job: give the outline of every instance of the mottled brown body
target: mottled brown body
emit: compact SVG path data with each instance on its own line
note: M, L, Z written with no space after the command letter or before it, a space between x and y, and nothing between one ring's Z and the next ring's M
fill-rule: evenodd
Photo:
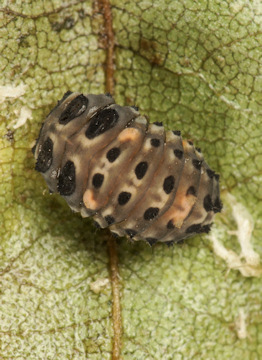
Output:
M121 236L127 235L134 240L145 240L151 245L158 241L169 243L177 242L195 234L209 232L214 214L222 209L219 191L219 176L207 166L200 151L193 146L192 142L181 139L180 131L166 131L161 123L149 124L146 118L140 114L136 108L118 106L110 95L86 95L68 92L47 117L42 127L33 151L36 161L36 170L42 173L51 192L59 192L74 211L81 212L83 217L92 216L99 227L109 227L113 234Z

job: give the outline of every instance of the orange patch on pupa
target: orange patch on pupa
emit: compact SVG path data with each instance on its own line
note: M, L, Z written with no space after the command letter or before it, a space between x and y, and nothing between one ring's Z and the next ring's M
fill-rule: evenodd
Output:
M189 214L192 208L195 203L197 198L195 196L191 195L186 195L179 193L181 194L178 193L174 202L169 211L168 210L169 219L172 220L173 225L177 228L181 228L181 225L182 227L184 221Z
M184 150L189 150L192 145L189 145L191 144L187 141L189 140L182 140L182 143Z
M94 210L98 209L98 204L94 197L94 192L92 190L88 189L84 194L83 199L83 201L87 209Z
M126 128L119 134L118 139L121 143L129 141L134 141L138 139L140 135L140 131L135 128Z

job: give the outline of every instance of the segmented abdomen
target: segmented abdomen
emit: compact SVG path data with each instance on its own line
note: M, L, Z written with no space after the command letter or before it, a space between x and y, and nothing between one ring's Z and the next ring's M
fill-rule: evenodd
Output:
M182 140L180 131L165 131L162 123L156 122L152 124L133 107L124 107L116 104L110 95L89 95L67 92L48 116L43 125L33 151L36 161L36 170L42 173L51 192L59 192L74 211L81 212L83 217L92 216L98 226L104 228L109 226L113 234L121 236L126 235L135 240L145 240L151 245L158 241L169 243L177 242L194 234L209 232L214 214L222 209L219 191L219 176L212 171L204 160L200 150L194 147L191 141Z

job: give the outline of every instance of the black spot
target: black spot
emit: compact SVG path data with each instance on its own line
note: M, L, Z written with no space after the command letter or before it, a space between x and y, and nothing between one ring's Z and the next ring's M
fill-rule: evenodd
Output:
M132 238L133 237L138 233L134 230L132 229L125 229L126 234Z
M156 238L148 237L147 236L146 240L150 246L154 245L158 240Z
M214 171L208 168L207 170L207 174L210 179L212 179L214 177L215 173Z
M223 205L219 197L218 196L215 200L214 207L213 205L213 210L215 213L220 212L221 212L221 211L223 207Z
M219 181L220 175L218 174L214 174L215 179L218 181Z
M174 187L175 181L174 176L170 175L171 176L166 177L163 184L163 188L166 194L170 194L172 191Z
M174 149L174 153L177 158L181 160L183 157L183 151L178 149Z
M174 240L170 240L172 241L166 241L165 244L169 247L173 246L174 244Z
M204 233L209 233L211 229L211 225L213 224L208 224L201 227L201 232Z
M196 224L192 225L186 229L186 233L201 233L202 231L202 229L201 224Z
M84 113L87 108L89 100L82 94L75 98L70 102L66 108L62 113L59 118L59 123L63 125L67 124L72 120L78 117L82 114Z
M193 159L192 162L193 166L198 170L200 170L201 169L202 161L195 159Z
M57 188L59 193L63 196L67 196L72 195L75 190L76 185L75 178L75 167L73 162L69 160L70 161L67 161L59 175Z
M175 131L172 131L174 135L179 136L181 136L181 131L177 130L173 130Z
M171 229L169 230L174 229L174 225L172 221L171 219L167 224L166 228L167 226L167 229Z
M115 221L114 217L113 217L109 215L108 214L105 218L106 221L108 225L112 225Z
M196 191L194 186L190 186L188 189L186 194L187 196L190 195L196 196Z
M188 144L192 146L193 146L193 142L189 140L188 139Z
M157 216L159 212L159 208L155 208L151 207L147 209L144 214L144 219L148 221L151 220L152 220Z
M89 122L89 126L87 129L85 134L88 139L93 139L98 136L104 133L112 128L117 124L119 117L119 115L115 109L107 108L102 110L101 110L92 117Z
M213 210L213 206L211 197L210 195L206 195L203 202L203 205L207 213L208 212Z
M163 122L153 122L154 125L159 126L163 126Z
M139 111L139 108L136 106L131 106L134 110Z
M36 162L35 169L36 170L40 172L45 173L50 167L52 163L53 147L53 143L51 139L49 138L47 138L42 146L40 151Z
M131 197L131 193L129 192L121 192L118 197L118 201L119 205L124 205L129 201Z
M113 98L113 96L112 96L109 92L104 95L111 98Z
M112 236L117 239L117 238L121 237L116 233L111 231Z
M92 182L93 186L97 189L101 187L103 183L104 179L104 175L99 173L96 173L93 177Z
M150 140L152 146L155 147L159 147L160 145L160 140L156 138L152 138L151 141Z
M146 172L148 168L148 163L146 162L141 162L136 166L135 171L135 173L138 180L139 178L139 180L143 178L146 173Z
M109 162L113 163L118 157L120 154L120 149L116 147L111 149L107 152L106 156Z
M197 147L196 146L196 150L200 153L201 153L201 148Z
M101 227L99 223L95 221L93 221L93 225L98 229L102 228Z

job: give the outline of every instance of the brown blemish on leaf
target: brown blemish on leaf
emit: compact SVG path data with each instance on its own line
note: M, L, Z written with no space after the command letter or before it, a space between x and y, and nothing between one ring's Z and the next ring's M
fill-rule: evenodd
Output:
M6 134L4 136L6 139L12 143L14 139L14 132L10 130L8 130Z
M159 65L157 66L163 65L165 59L164 58L164 54L162 54L158 51L158 47L159 47L157 42L143 38L140 41L140 46L141 54L145 56L152 64Z

